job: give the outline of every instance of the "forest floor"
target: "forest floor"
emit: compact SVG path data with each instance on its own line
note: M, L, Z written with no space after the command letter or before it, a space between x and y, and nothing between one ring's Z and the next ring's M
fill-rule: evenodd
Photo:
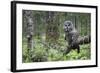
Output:
M77 53L77 50L72 50L67 54L65 54L63 53L66 48L66 43L64 42L67 42L62 39L58 40L58 43L54 44L51 44L43 42L43 40L41 43L41 40L35 39L34 45L33 49L29 49L27 48L27 44L24 40L22 47L23 48L22 51L22 55L23 59L22 57L24 63L37 62L53 61L62 61L77 60L87 60L91 58L91 49L90 45L91 47L90 43L88 44L86 44L80 45L80 53Z

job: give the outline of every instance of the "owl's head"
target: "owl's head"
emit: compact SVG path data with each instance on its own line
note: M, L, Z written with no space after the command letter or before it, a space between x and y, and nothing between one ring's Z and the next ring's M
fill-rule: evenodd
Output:
M64 24L64 30L65 32L69 32L73 30L74 26L73 28L73 23L70 21L65 21Z

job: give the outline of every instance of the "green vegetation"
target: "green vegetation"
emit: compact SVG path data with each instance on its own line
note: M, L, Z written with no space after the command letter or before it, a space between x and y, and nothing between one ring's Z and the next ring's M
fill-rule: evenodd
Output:
M52 61L60 61L75 60L85 60L90 59L91 55L90 52L91 54L90 49L90 44L88 44L80 45L80 49L81 48L79 55L76 50L71 50L71 52L67 54L63 54L63 53L66 48L66 46L65 41L60 39L58 43L53 45L53 44L46 43L39 41L41 40L35 39L34 46L34 48L30 50L28 50L28 49L25 42L24 41L23 48L23 62L27 63L30 62L37 62Z
M78 55L77 50L71 50L71 52L67 54L64 54L64 52L67 48L68 45L66 40L64 40L65 32L64 33L63 25L64 21L68 20L72 21L72 22L79 33L79 36L85 36L90 34L91 32L91 14L89 13L85 13L67 12L63 12L45 11L37 11L27 10L23 10L23 16L22 37L22 62L24 63L37 62L54 61L59 61L76 60L86 60L91 58L91 47L90 43L86 44L80 45L80 52Z

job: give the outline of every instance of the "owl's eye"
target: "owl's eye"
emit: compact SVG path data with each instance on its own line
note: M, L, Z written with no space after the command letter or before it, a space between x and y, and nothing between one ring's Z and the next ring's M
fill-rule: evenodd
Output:
M67 26L66 24L65 26Z

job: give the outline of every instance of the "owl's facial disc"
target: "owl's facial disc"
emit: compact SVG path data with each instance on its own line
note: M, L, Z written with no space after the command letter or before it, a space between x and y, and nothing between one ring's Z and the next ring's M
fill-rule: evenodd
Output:
M67 32L71 31L73 29L73 25L71 21L65 21L64 24L64 31Z

